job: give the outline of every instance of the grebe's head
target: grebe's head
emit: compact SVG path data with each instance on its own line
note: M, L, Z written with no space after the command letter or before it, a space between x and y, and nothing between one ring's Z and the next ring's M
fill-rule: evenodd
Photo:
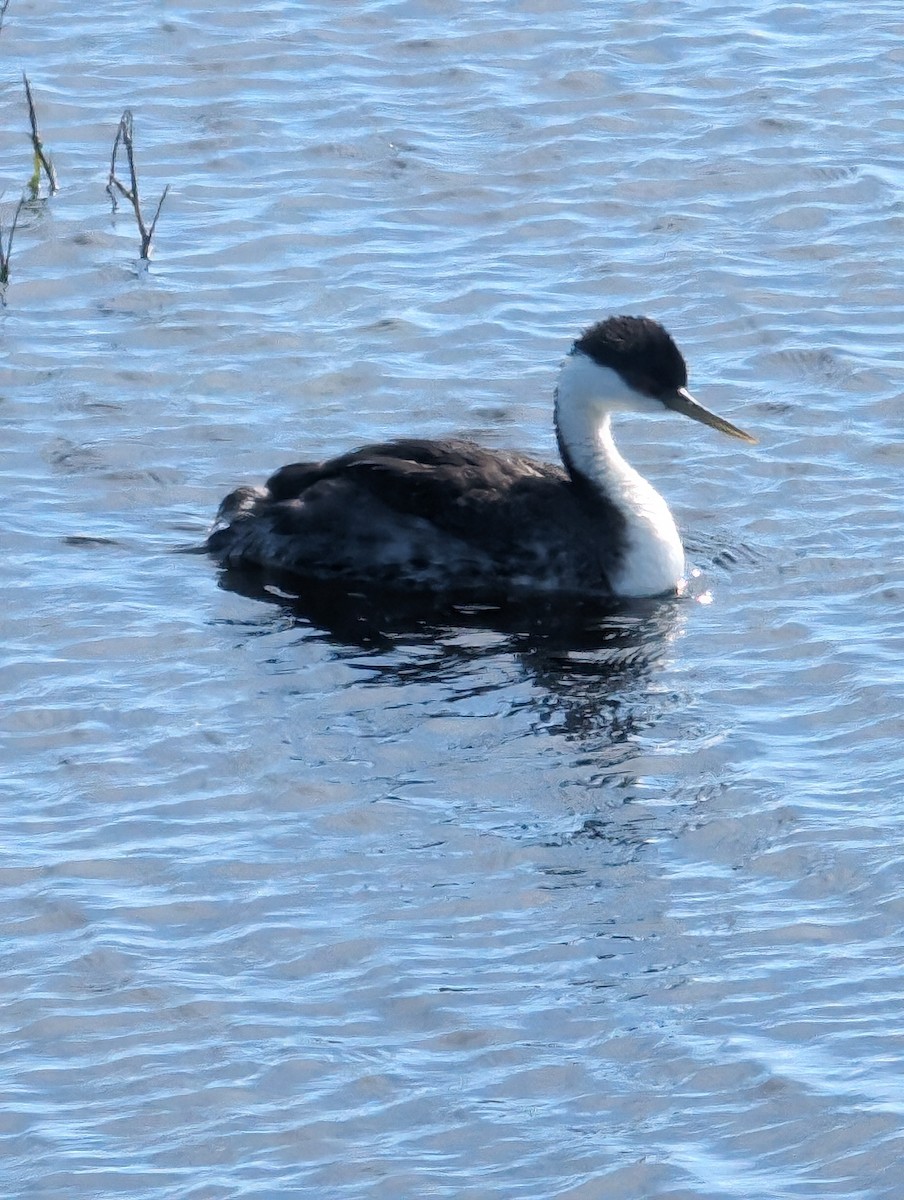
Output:
M729 435L754 444L755 438L700 405L689 392L686 363L674 340L658 321L641 316L612 316L586 329L575 342L563 366L558 388L559 402L570 407L585 407L608 411L661 412L665 409L680 413Z

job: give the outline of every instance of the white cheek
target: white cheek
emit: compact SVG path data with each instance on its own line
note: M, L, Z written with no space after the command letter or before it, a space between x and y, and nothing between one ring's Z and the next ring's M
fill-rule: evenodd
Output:
M575 416L586 420L605 412L633 412L648 415L662 415L667 409L658 399L638 393L626 383L618 372L598 364L583 353L569 355L562 364L557 390L561 407Z

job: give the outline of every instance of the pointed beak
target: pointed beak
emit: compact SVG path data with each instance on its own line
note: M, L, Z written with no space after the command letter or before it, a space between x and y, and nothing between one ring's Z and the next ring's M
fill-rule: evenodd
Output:
M663 399L663 403L670 409L717 430L751 444L757 444L757 439L726 420L711 412L697 402L686 388L679 388L672 394Z

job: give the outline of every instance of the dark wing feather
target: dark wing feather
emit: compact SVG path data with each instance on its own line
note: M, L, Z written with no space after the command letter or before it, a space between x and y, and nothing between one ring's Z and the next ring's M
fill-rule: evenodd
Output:
M542 488L543 481L560 486L566 477L560 469L518 455L489 451L471 442L409 439L367 446L322 463L298 463L284 467L268 480L267 488L275 501L299 498L303 492L319 483L339 478L352 482L372 498L398 513L425 518L439 528L458 535L473 531L482 514L501 513L499 498L505 494L527 500L531 489L524 486L530 482Z
M482 591L531 578L560 589L605 594L616 543L599 533L616 528L621 515L590 487L581 488L561 468L506 451L495 452L466 441L402 440L368 446L322 463L293 463L275 472L264 489L239 489L221 506L221 516L230 526L211 536L210 546L228 558L280 566L292 571L373 580L419 580L428 587L475 586Z
M272 500L276 502L298 498L306 489L324 477L323 473L324 463L310 462L312 463L295 463L284 466L277 471L267 480L266 487Z

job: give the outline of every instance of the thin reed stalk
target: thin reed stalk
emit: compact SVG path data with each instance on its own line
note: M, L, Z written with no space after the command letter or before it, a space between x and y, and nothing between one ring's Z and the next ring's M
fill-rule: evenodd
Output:
M9 280L10 271L9 267L12 249L13 239L21 210L25 202L21 197L15 209L5 245L3 243L3 234L2 219L0 219L0 287L5 287Z
M117 191L130 203L133 209L141 238L141 260L148 260L153 235L163 204L169 190L169 184L165 187L158 203L154 217L149 226L145 222L141 209L133 143L133 119L131 111L127 109L123 112L113 146L109 177L106 189L111 198L114 213L117 209L116 196ZM130 186L124 185L116 174L117 155L121 145L124 148L129 168Z
M34 153L34 170L28 185L32 199L37 197L39 191L42 168L47 177L49 191L51 195L59 190L56 174L52 161L44 148L40 135L32 91L27 77L23 72L23 79L28 107L31 127L31 137Z

